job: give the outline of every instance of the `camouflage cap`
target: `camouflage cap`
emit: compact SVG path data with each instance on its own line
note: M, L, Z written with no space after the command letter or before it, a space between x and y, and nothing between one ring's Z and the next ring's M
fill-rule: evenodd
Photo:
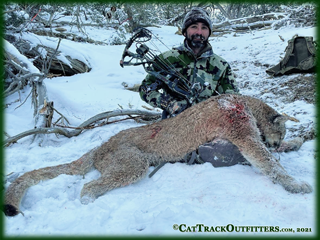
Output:
M212 27L212 23L208 13L202 8L198 7L194 7L186 14L184 19L183 22L182 30L182 34L184 34L189 26L194 23L199 22L201 22L205 24L209 27L209 36L211 35Z

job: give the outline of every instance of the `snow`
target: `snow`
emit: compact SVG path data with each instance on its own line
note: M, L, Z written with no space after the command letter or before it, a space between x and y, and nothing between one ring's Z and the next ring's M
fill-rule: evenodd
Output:
M24 69L27 73L29 71L31 73L37 73L41 72L28 60L28 58L23 55L21 55L17 49L10 43L6 40L3 40L6 51L17 58L17 60L27 67L28 68Z
M308 194L291 194L284 190L282 186L273 183L257 169L247 166L238 165L230 167L215 168L208 163L201 165L187 165L179 163L165 165L151 178L145 178L134 184L110 191L89 205L82 205L79 199L81 189L84 184L99 177L100 173L94 170L84 176L72 176L62 175L52 180L44 181L28 190L21 203L22 214L12 217L5 217L5 236L55 236L60 235L97 236L121 235L132 236L231 236L312 236L316 234L315 205L315 192ZM93 68L90 72L69 77L60 77L44 80L48 91L49 101L54 101L54 107L68 119L71 126L77 126L89 118L99 113L123 108L144 109L142 106L147 104L141 100L138 93L125 90L120 83L125 82L132 86L141 82L146 75L142 67L120 67L119 62L125 46L105 46L74 42L62 39L60 49L64 56L70 56L87 62ZM286 104L281 97L277 97L270 92L262 93L266 89L270 89L276 81L265 74L266 64L273 65L277 64L283 54L288 40L296 34L315 37L316 28L294 28L288 27L277 30L270 29L241 35L228 34L210 39L214 51L230 63L236 74L241 93L261 98L280 112L284 112L297 118L300 122L288 122L286 126L294 128L315 122L315 109L314 105L301 101ZM68 138L51 134L47 136L41 146L32 143L32 136L26 137L5 149L5 173L22 173L44 167L70 162L77 159L94 147L98 146L120 131L141 125L132 120L128 120L88 130L76 137ZM309 182L315 190L315 139L304 143L299 151L274 155L289 173L298 180ZM27 87L20 92L21 102L15 102L19 97L18 93L10 96L5 100L8 106L5 110L5 130L10 136L34 128L33 113L30 97L22 107L16 108L27 96L31 89ZM176 27L163 26L159 28L150 28L168 47L159 44L160 51L164 51L183 42L183 36L175 35ZM24 33L23 37L33 42L40 41L53 48L57 46L57 39L37 36L30 33ZM86 28L87 35L106 40L111 32ZM191 229L199 223L203 228L194 232L182 232L173 228L173 224L178 224L182 230ZM292 229L296 232L272 232L271 229ZM204 226L213 227L217 232L203 232ZM298 232L298 228L307 228L313 232ZM223 226L228 226L227 230L237 229L231 232L223 231ZM278 79L285 81L293 76L286 76ZM60 116L55 113L53 122ZM281 41L279 34L286 40ZM150 167L149 173L155 168ZM292 132L285 138L290 138Z

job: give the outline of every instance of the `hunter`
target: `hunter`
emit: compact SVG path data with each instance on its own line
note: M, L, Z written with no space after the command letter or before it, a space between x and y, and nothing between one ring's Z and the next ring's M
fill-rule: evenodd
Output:
M185 99L183 99L166 86L160 85L155 88L154 85L157 81L154 75L148 74L139 88L140 96L144 101L153 106L163 110L162 119L173 117L191 106L207 99L215 95L228 93L235 94L240 94L230 66L224 59L214 53L208 40L212 30L212 25L208 14L203 8L195 7L190 10L185 16L182 27L182 33L185 38L182 45L159 55L160 58L168 62L184 76L192 85L197 84L199 86L199 93L192 104ZM186 157L186 161L191 163L197 160L200 162L210 162L215 166L230 166L245 161L237 148L229 142L224 142L210 143L199 147L199 149Z
M161 54L160 57L171 63L191 84L199 83L201 87L201 92L193 104L198 103L212 96L227 93L238 93L239 91L229 64L225 60L214 53L208 40L212 30L212 24L207 12L201 8L194 8L187 13L183 21L182 32L185 38L182 45L172 50ZM154 107L162 108L163 112L163 118L171 117L181 112L192 105L185 100L179 98L176 94L165 87L158 89L148 87L156 81L155 76L149 74L142 82L140 89L139 89L141 98Z

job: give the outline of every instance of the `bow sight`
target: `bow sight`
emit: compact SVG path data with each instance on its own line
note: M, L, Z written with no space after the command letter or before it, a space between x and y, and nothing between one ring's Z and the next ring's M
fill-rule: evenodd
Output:
M151 90L154 90L161 87L161 86L165 85L172 91L176 93L179 97L187 100L189 104L193 104L195 99L203 89L199 83L195 84L191 84L170 62L155 54L145 43L151 40L152 36L152 32L146 29L141 27L136 30L134 35L130 38L126 45L120 61L120 67L129 66L133 66L142 65L147 73L153 75L157 79L155 83L151 88ZM129 49L133 43L136 43L136 53L129 51ZM124 61L127 57L131 58L127 61Z

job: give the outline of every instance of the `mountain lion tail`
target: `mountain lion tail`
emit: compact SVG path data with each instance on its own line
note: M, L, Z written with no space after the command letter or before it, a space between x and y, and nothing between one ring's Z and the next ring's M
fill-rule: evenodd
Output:
M25 193L28 188L37 184L41 181L45 180L52 179L62 174L73 175L83 175L92 169L94 161L95 149L94 149L83 155L80 159L79 159L70 163L49 167L39 169L24 173L22 176L18 177L15 181L10 184L5 193L4 206L3 210L6 216L14 216L20 213L22 213L19 209L20 203Z

